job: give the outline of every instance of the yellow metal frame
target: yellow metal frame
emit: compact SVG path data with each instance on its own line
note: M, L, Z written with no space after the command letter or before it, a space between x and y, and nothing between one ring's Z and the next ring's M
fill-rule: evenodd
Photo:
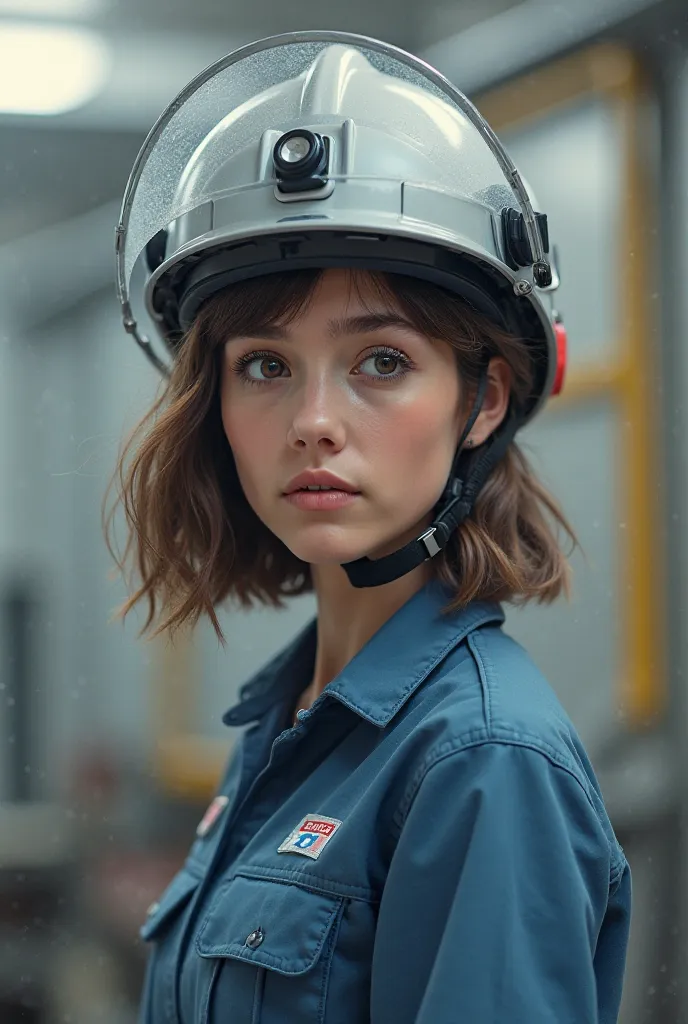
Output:
M196 802L209 799L218 783L231 751L231 740L229 734L226 740L216 740L195 732L196 706L193 679L199 676L198 654L193 631L187 630L177 636L173 644L163 635L152 641L155 647L151 713L155 727L153 761L153 774L161 788L175 797Z
M645 175L640 151L639 122L644 92L640 68L634 56L623 47L604 45L586 49L477 97L476 104L496 132L524 125L596 95L605 98L615 108L624 130L625 145L623 207L624 237L620 239L619 262L621 269L618 300L624 313L622 319L625 345L618 338L613 361L587 366L569 374L564 391L549 408L566 407L603 395L613 395L618 402L620 422L626 426L618 498L626 526L622 539L620 593L623 603L622 618L625 623L623 649L619 652L622 669L618 686L620 703L630 728L644 728L656 721L666 704L662 600L664 592L659 524L658 483L659 459L650 460L659 440L650 382L653 378L654 359L652 330L647 301L650 274L648 218L652 210L651 191ZM154 720L156 724L154 772L162 788L176 796L193 800L207 800L216 786L229 754L229 742L210 739L193 732L194 705L190 681L194 679L197 651L189 633L172 645L160 639L154 683Z
M618 652L621 669L618 685L619 702L630 730L642 730L656 723L667 707L664 625L665 574L661 538L661 459L651 455L660 449L660 436L652 389L657 357L648 302L652 277L650 219L654 213L653 196L642 154L641 125L646 94L641 67L633 54L622 46L605 44L588 48L475 98L477 107L497 133L527 126L547 115L597 96L609 103L618 117L624 141L622 216L623 231L618 252L620 272L618 296L623 336L616 339L613 359L572 371L561 394L549 408L567 407L600 395L613 395L618 403L623 439L617 498L626 527L620 538L622 649Z

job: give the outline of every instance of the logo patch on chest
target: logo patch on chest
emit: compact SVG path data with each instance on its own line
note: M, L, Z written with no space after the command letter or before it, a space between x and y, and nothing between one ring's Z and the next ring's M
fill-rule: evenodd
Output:
M220 817L228 805L229 801L228 797L224 795L214 797L197 828L196 833L199 837L204 838L213 830Z
M299 854L317 860L325 846L342 824L340 820L320 815L307 815L281 845L278 849L278 853L290 853Z

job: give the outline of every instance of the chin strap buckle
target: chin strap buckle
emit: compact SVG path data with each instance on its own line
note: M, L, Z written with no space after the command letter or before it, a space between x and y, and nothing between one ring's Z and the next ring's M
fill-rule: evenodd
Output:
M429 558L434 557L441 549L434 537L437 528L433 526L417 539L423 543L428 553Z

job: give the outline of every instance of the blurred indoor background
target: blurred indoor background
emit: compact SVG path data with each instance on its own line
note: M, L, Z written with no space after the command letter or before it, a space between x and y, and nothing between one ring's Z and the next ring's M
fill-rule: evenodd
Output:
M156 395L160 380L121 326L114 284L114 231L129 170L149 128L180 88L213 60L253 39L289 30L326 27L381 37L429 60L470 96L501 136L538 196L559 249L563 281L558 300L569 330L571 364L565 393L527 430L528 451L569 514L582 542L571 604L509 612L507 626L533 653L572 716L595 765L615 829L633 867L634 913L621 1024L688 1023L688 533L688 284L688 10L684 0L374 0L347 0L345 4L266 0L0 0L0 1024L133 1024L147 949L137 936L148 907L180 866L233 741L220 719L244 680L314 612L312 598L299 598L286 612L225 610L226 652L206 626L175 648L136 639L142 615L113 625L110 615L125 595L123 582L112 579L100 523L101 500L124 435Z

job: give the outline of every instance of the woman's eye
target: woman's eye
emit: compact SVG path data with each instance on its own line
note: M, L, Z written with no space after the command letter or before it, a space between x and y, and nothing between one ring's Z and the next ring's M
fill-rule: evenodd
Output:
M253 352L241 357L231 364L231 368L242 383L259 386L281 378L285 365L282 360L267 352Z
M370 355L359 364L361 370L368 376L382 378L397 378L403 376L410 366L410 361L401 353L381 351ZM370 368L366 369L366 364L370 364Z
M388 381L401 379L412 367L410 359L401 352L391 349L384 349L373 352L360 362L353 371L354 375L367 377L374 381ZM268 353L254 352L242 357L233 364L232 369L244 382L257 385L280 379L290 375L285 364L280 358Z
M280 360L273 357L257 357L244 364L246 375L250 378L256 380L265 380L276 379L281 375L284 365ZM251 372L251 367L258 367L258 372Z

